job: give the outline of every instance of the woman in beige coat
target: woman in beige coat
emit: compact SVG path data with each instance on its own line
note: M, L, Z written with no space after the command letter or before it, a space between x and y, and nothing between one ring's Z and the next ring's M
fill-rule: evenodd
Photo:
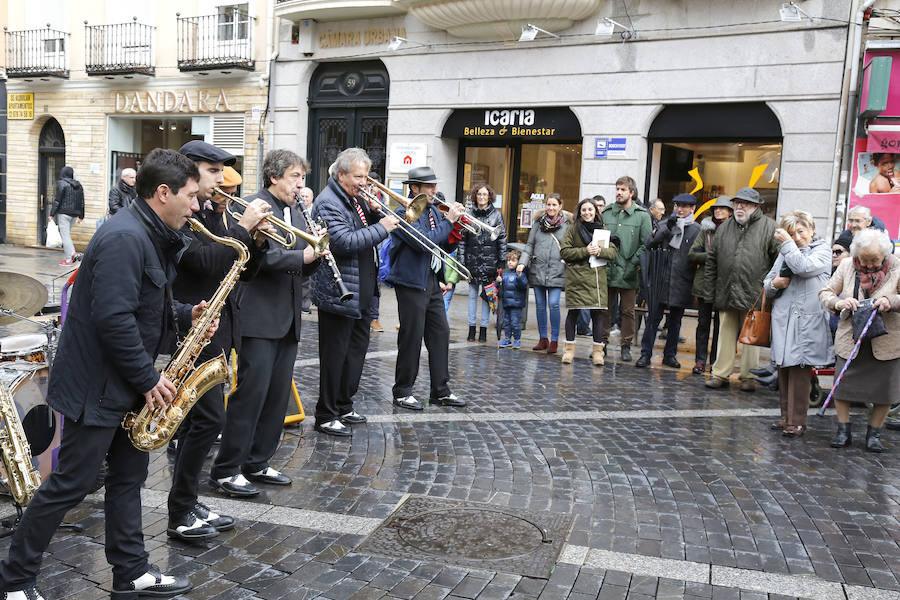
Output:
M848 447L852 441L849 408L850 402L870 402L874 404L866 437L866 450L882 453L885 449L880 440L881 429L892 402L900 398L900 260L892 254L893 245L885 231L866 229L857 233L851 245L851 257L842 261L826 286L819 292L819 299L826 310L841 315L835 338L836 370L840 372L855 346L850 317L859 307L861 301L870 297L882 317L888 333L862 343L835 394L838 428L831 442L832 447Z

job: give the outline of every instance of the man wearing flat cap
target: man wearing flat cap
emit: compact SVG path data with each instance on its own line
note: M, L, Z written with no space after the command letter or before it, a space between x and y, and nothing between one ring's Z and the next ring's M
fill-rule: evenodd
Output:
M666 310L669 309L668 330L662 361L662 365L678 369L677 353L681 324L685 308L693 303L692 287L695 268L689 261L688 256L692 245L700 230L693 217L697 199L693 195L684 193L675 196L673 212L669 217L658 220L655 231L645 243L648 255L647 272L642 274L647 284L649 313L641 344L641 357L635 362L636 367L647 367L650 363L658 326Z
M706 386L714 389L727 388L735 363L737 340L747 312L753 307L762 290L763 280L780 252L780 243L774 238L775 222L762 213L762 200L755 188L743 187L732 199L734 214L718 228L708 251L705 264L705 286L713 295L713 302L720 315L720 328L716 360ZM759 347L744 345L741 352L740 371L741 391L752 392L756 389L755 376L749 371L759 365Z
M218 514L198 500L199 477L205 459L224 423L224 384L218 384L206 392L191 409L180 428L174 457L173 480L168 499L169 522L167 532L169 536L187 542L206 540L234 527L234 518ZM263 219L268 211L268 205L262 201L252 204L243 214L240 221L226 225L223 219L224 197L213 195L213 189L226 183L226 169L231 183L241 178L231 166L236 158L213 145L200 141L190 141L181 148L180 153L193 160L200 174L198 198L201 209L192 215L214 235L233 238L243 243L252 253L241 279L250 279L256 270L263 251L251 236L259 228L265 229L269 226ZM172 288L173 296L183 302L210 301L237 258L237 253L230 247L219 243L185 225L180 232L191 242L177 264L177 275ZM221 313L219 328L197 360L198 365L225 352L227 356L240 340L238 308L231 293ZM260 243L265 239L259 236Z
M449 387L449 329L440 284L444 282L444 263L402 228L392 231L391 268L387 281L394 285L397 298L400 329L398 336L398 352L393 390L393 402L395 406L411 410L424 410L424 404L413 396L413 389L418 373L420 352L423 339L428 351L430 378L430 402L462 408L467 403L453 394ZM456 225L464 211L464 206L453 202L445 216L433 203L438 181L432 167L410 168L406 182L411 198L425 193L428 197L428 204L420 217L411 225L423 235L447 252L451 252L461 238L454 234ZM402 207L397 212L402 217L405 212Z

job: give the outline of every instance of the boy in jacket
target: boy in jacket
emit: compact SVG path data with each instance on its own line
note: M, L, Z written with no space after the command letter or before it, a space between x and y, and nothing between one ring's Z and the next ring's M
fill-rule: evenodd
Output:
M503 310L503 327L506 335L500 344L501 348L510 346L515 350L520 349L521 341L521 314L527 300L528 281L526 275L517 271L518 264L521 253L515 250L507 252L507 271L498 276L497 280L500 285L500 294Z

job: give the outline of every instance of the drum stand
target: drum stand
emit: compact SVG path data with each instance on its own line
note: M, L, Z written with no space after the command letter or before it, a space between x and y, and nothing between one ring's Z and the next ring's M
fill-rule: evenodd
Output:
M13 502L16 509L16 514L14 519L5 519L0 521L0 525L7 530L0 533L0 539L8 537L14 534L23 515L23 509L17 502ZM56 529L64 529L79 533L84 532L84 528L81 524L61 523Z

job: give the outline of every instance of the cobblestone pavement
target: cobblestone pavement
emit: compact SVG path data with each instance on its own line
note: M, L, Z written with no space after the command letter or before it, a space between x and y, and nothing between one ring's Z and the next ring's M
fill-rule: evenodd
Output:
M312 431L312 418L288 429L273 464L295 480L289 488L269 488L251 501L225 500L204 484L203 498L216 509L237 516L239 526L203 545L187 546L167 539L165 501L171 472L165 451L153 454L144 496L144 532L152 560L165 570L188 575L196 587L186 599L445 598L635 599L660 598L760 599L764 598L859 599L900 598L900 495L896 487L900 441L894 432L885 432L889 453L873 456L857 445L844 451L828 448L834 419L811 417L806 437L787 440L767 427L778 411L775 393L708 390L690 370L690 355L682 356L683 370L641 369L618 362L614 343L605 367L592 367L587 359L590 338L579 338L576 363L562 366L557 357L465 342L465 296L455 297L451 315L454 326L450 357L453 391L470 401L465 410L432 406L421 414L400 410L389 403L396 352L396 310L393 292L386 289L383 306L385 333L373 335L355 408L371 419L349 438L332 438ZM471 565L471 561L421 551L372 548L373 533L410 497L473 503L516 517L526 511L573 517L549 579ZM103 552L102 496L96 493L71 512L66 520L84 525L83 533L60 530L46 555L39 583L47 598L107 598L112 577ZM304 326L295 378L307 411L313 413L317 387L315 313ZM474 546L501 532L463 531L461 554L469 534ZM427 363L424 357L415 395L428 397ZM866 417L858 413L853 419L861 435Z

